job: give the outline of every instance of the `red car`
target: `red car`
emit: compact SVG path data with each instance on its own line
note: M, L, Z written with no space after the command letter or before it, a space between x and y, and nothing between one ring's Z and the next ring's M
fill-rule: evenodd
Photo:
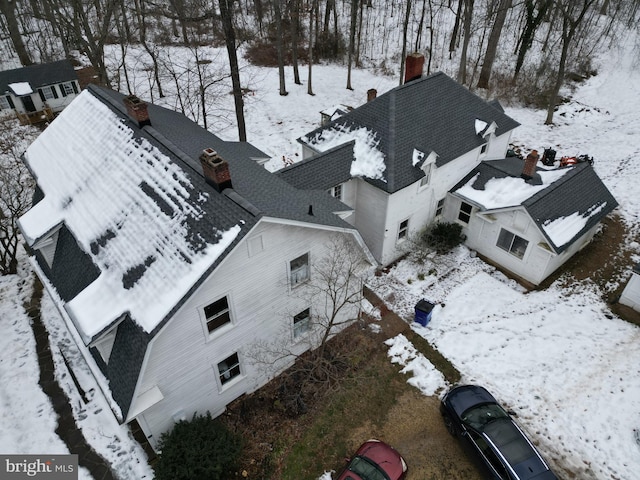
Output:
M364 443L350 460L344 471L338 476L336 480L401 480L405 478L407 470L407 465L403 458L394 448L379 440L371 439Z

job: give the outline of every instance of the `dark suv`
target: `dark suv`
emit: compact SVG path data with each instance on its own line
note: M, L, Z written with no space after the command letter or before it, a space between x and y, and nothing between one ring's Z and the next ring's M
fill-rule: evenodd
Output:
M482 387L473 385L464 385L452 389L446 394L441 403L441 412L448 431L453 435L461 438L475 455L477 455L494 479L503 480L558 480L555 475L533 445L509 415L488 391Z

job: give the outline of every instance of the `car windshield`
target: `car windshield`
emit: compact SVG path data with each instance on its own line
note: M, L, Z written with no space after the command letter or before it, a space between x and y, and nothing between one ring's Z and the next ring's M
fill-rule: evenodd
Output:
M462 421L476 430L483 431L485 426L489 423L497 419L504 418L508 418L508 414L498 404L483 404L474 406L466 410L461 417Z
M360 476L363 480L389 480L389 478L379 467L369 460L363 457L358 456L354 457L349 466L349 470Z

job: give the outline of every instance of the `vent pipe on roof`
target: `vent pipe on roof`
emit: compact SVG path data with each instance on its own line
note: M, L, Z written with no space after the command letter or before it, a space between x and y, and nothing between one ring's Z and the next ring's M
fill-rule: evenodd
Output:
M539 158L537 150L532 150L526 158L521 176L524 180L530 180L535 175L537 163Z
M314 215L313 211L313 207L314 206L310 205L309 204L308 215L312 216Z
M227 188L232 188L231 176L228 163L218 155L216 151L211 148L208 148L203 150L203 151L199 158L203 169L205 180L219 192L221 192Z
M404 82L405 84L411 81L416 80L422 77L425 58L423 54L416 52L407 56L405 64L405 78Z
M151 124L148 112L147 103L142 100L134 95L130 95L122 99L127 109L127 112L130 117L137 122L140 128L146 125L151 125Z

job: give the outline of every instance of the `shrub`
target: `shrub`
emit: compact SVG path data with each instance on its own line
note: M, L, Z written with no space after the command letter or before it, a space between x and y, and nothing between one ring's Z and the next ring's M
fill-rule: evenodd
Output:
M156 480L227 480L233 477L238 464L239 457L242 449L242 441L240 437L229 430L220 422L212 418L209 412L205 415L194 415L191 421L179 421L171 431L162 435L159 444L161 452L159 459L154 468Z
M423 232L421 236L422 243L426 246L434 250L439 254L443 254L448 252L452 249L460 244L464 240L464 236L462 234L462 226L457 223L439 222L427 227Z

